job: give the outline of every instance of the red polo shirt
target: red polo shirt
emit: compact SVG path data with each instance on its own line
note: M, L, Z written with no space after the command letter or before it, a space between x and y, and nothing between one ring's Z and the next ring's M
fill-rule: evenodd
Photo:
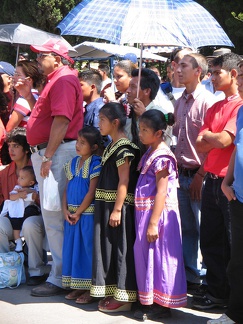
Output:
M76 71L71 69L67 66L62 66L48 75L48 81L44 88L33 109L27 124L27 141L32 146L47 142L49 141L50 132L54 116L64 116L70 120L70 122L64 139L76 139L78 131L83 127L83 98L80 84L76 75Z
M204 124L200 130L199 136L203 134L206 130L208 130L214 133L219 133L225 130L229 133L235 136L236 132L236 122L237 114L239 109L243 104L243 100L237 95L227 98L214 104L207 112L205 117ZM225 148L221 149L217 148L213 148L208 154L204 164L204 168L206 172L209 172L221 177L223 177L226 175L230 158L232 153L234 149L234 143Z

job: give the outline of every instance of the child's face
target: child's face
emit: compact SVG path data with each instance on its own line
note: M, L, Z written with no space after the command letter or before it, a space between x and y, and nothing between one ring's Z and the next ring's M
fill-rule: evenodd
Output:
M23 160L26 156L27 152L24 151L23 146L20 145L20 144L13 142L8 142L8 149L11 160L17 162L15 161L19 161Z
M81 90L82 88L83 97L84 101L89 101L90 98L92 94L92 86L87 83L86 81L82 80L82 78L78 79L80 80Z
M158 133L153 130L153 129L148 127L143 121L140 121L139 124L139 137L141 142L145 145L150 145L155 142L155 141L157 138L156 134Z
M29 172L22 170L19 171L18 181L18 185L20 185L22 187L29 187L34 185L35 181L34 182L33 177Z
M82 136L78 136L76 144L76 149L77 155L84 157L88 157L92 155L92 150L90 145L88 141Z
M112 130L112 123L110 121L104 114L100 113L99 116L99 127L101 135L106 136L106 135L110 135Z

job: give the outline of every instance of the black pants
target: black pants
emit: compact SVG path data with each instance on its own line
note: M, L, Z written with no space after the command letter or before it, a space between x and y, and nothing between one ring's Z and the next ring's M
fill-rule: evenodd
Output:
M13 229L16 230L20 230L22 229L22 225L26 218L30 217L31 216L35 216L40 214L40 208L38 206L34 205L30 205L26 207L24 211L24 216L21 218L14 218L7 216L9 219Z
M227 271L230 285L230 296L228 309L226 313L232 320L240 324L243 324L243 273L243 203L237 200L235 201L232 200L230 203L231 213L231 231L232 235L231 258L230 263Z
M229 284L226 270L230 259L230 244L231 240L230 217L230 212L229 203L226 197L221 190L221 184L224 178L212 179L207 176L202 194L201 220L200 235L200 243L202 255L207 268L206 279L208 286L208 291L210 295L216 299L223 300L228 300L229 296Z

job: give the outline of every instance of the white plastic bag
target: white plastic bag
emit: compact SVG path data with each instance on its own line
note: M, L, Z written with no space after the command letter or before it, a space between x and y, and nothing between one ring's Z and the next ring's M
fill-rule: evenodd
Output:
M43 186L43 206L45 210L52 211L60 211L61 209L61 202L59 193L58 188L58 183L55 179L51 170L49 173L49 176L44 179Z

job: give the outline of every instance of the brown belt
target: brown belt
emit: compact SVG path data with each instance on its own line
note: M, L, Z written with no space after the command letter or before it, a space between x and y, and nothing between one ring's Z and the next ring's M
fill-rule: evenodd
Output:
M191 177L195 175L195 174L199 169L199 167L198 167L194 169L186 168L179 166L178 167L178 173L185 176L186 177Z

